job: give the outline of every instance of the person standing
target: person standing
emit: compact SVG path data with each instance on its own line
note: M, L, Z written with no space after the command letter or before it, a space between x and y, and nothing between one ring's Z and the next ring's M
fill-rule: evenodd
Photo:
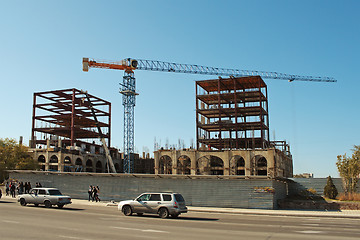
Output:
M16 192L16 187L14 182L11 183L10 192L12 197L15 198L16 197L15 194L16 196L15 190Z
M90 185L88 191L88 200L89 202L91 198L92 200L92 194L93 188L92 190L92 185Z

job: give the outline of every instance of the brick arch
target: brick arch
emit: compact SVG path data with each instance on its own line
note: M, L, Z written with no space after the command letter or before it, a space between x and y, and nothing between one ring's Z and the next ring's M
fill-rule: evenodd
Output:
M172 174L172 158L170 156L166 155L162 155L159 160L159 174Z
M230 175L239 175L244 176L245 174L245 158L240 155L234 155L230 160Z
M268 160L262 155L257 155L252 158L251 163L252 174L258 176L267 176L268 174Z
M207 156L203 156L197 159L196 164L196 174L199 175L224 175L224 170L225 170L224 166L224 162L220 157L212 155L205 155Z
M44 155L40 155L38 158L38 162L41 163L45 163L46 161L46 159Z
M185 155L181 155L177 160L177 174L181 174L190 175L191 173L191 158L188 156L184 154Z
M90 159L89 158L86 162L86 172L93 172L94 167L93 166L93 161Z

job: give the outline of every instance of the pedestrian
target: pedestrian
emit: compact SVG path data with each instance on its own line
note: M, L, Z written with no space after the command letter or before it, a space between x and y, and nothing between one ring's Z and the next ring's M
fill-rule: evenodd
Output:
M24 193L24 183L22 182L20 182L19 189L19 193L22 194Z
M41 188L42 186L42 185L39 181L38 183L38 187Z
M100 190L98 186L96 186L96 195L95 196L96 202L99 201L100 202L101 201L99 197Z
M31 183L29 181L27 185L28 185L27 193L29 193L31 189Z
M92 197L92 192L93 188L92 190L92 185L90 185L88 191L88 200L89 202Z
M97 203L97 190L95 186L93 186L92 195L92 201L94 201L94 199Z
M15 194L16 188L15 183L13 182L11 183L10 192L12 197L15 198L16 196L16 192Z
M9 182L6 182L6 196L9 196L10 188Z

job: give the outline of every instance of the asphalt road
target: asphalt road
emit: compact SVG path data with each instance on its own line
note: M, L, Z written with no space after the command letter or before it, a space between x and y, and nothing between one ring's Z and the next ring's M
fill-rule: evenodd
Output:
M190 212L182 215L177 219L162 219L151 215L125 217L114 207L94 206L75 204L67 205L63 209L38 207L31 205L23 207L13 199L0 199L0 240L39 239L71 240L120 239L193 239L244 239L248 240L255 239L312 239L337 239L360 239L360 219L346 219L321 217L317 218L309 217L271 216L257 215Z

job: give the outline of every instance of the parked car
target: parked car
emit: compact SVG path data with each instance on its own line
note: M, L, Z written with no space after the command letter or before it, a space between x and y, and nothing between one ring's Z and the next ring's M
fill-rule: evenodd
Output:
M48 208L52 207L52 205L57 205L59 209L60 208L64 208L62 207L67 204L71 204L71 200L70 196L65 196L56 188L32 188L28 194L22 194L18 196L18 201L22 206L26 206L28 204L33 204L36 206L40 205L38 204L43 204Z
M139 216L145 213L158 214L162 218L167 218L169 215L174 218L178 217L182 213L187 213L187 209L184 198L181 194L177 193L143 193L133 200L121 201L118 205L118 210L123 211L124 215L129 216L136 212Z

